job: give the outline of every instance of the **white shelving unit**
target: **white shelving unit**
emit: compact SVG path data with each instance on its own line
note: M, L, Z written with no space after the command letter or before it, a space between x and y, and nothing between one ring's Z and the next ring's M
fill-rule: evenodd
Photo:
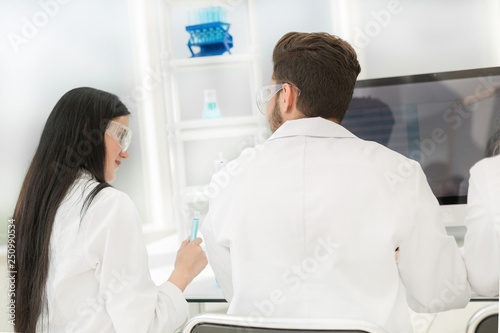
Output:
M197 7L224 6L223 2L205 1L157 1L160 45L163 60L163 92L165 100L166 129L169 152L171 182L173 189L172 197L175 223L180 237L186 236L189 231L192 215L196 209L202 214L202 219L208 208L208 197L205 193L214 169L213 162L222 151L225 159L230 160L238 156L243 149L261 142L266 137L262 133L270 134L265 117L258 112L254 101L255 91L262 85L260 57L257 39L255 8L255 0L233 1L228 6L228 20L235 32L233 36L235 45L230 54L216 56L191 58L187 46L189 35L185 30L187 23L188 9ZM201 119L203 106L203 88L212 89L216 87L218 101L223 117L219 119ZM173 39L183 35L184 30L185 42L183 46ZM240 13L238 21L231 21L231 16L235 17ZM245 10L245 16L240 15Z

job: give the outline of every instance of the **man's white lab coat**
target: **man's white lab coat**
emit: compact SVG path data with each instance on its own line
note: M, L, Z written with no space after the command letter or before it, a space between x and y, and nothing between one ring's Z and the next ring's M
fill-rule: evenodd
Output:
M467 304L470 295L465 266L454 239L446 234L438 204L418 163L410 160L376 143L361 140L338 124L321 118L308 118L285 122L263 145L248 149L213 177L211 187L216 190L202 228L210 263L230 305L228 313L253 316L349 318L365 319L384 326L391 332L412 332L407 303L416 311L431 312L463 307ZM399 261L395 261L395 250L400 247Z
M472 289L480 295L489 296L497 296L499 291L500 237L500 155L482 160L474 165L470 171L470 175L466 223L467 231L465 236L464 245L465 260L467 267L468 276Z

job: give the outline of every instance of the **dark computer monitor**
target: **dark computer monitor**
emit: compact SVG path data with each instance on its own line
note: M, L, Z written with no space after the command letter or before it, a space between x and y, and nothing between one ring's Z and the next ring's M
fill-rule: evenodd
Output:
M448 72L362 80L357 82L349 109L341 124L362 139L376 141L420 163L426 175L431 188L441 204L466 203L470 168L478 161L487 156L491 156L496 145L500 143L500 67L495 67Z

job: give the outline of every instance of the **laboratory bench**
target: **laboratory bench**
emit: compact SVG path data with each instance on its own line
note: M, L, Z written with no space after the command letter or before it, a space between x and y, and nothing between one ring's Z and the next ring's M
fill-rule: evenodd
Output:
M174 269L174 265L176 253L180 244L179 236L175 234L162 239L148 245L149 261L149 265L153 281L158 285L166 281ZM189 303L222 303L226 302L221 289L217 282L213 271L209 263L206 268L187 286L183 294ZM477 295L473 295L470 302L498 302L498 297L484 297ZM461 227L457 233L456 229L452 232L447 228L449 234L455 233L459 238L457 242L463 241L463 236L462 232L465 227ZM205 245L202 242L202 247Z

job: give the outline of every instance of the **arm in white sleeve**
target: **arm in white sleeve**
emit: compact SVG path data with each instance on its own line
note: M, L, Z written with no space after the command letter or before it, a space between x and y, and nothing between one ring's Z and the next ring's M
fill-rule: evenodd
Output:
M489 186L486 172L483 168L484 164L478 164L470 170L471 175L469 186L467 212L465 223L466 223L467 230L464 241L464 257L467 268L468 278L473 291L484 296L496 296L499 292L499 271L500 251L498 233L495 229L495 219L493 209L492 195L488 192Z
M400 246L398 265L400 276L407 290L408 304L415 312L438 312L451 309L465 307L470 299L470 288L466 276L466 269L458 247L453 237L448 236L442 222L442 216L439 205L428 184L425 176L420 166L416 166L415 173L416 186L415 199L415 210L409 218L413 218L411 229Z
M180 290L168 281L157 288L151 278L148 266L148 259L145 245L143 241L139 217L134 204L127 195L113 189L103 189L107 194L99 193L94 200L93 208L82 222L85 228L85 259L90 266L95 269L95 277L99 284L99 294L105 302L105 306L101 311L107 311L117 332L172 332L187 320L188 306Z
M217 214L211 209L204 220L201 232L202 232L206 248L208 260L214 272L218 282L221 287L224 296L227 301L231 302L234 292L233 293L232 276L232 271L230 251L229 247L225 244L218 243L216 235L217 233L216 227L218 225L214 219Z

